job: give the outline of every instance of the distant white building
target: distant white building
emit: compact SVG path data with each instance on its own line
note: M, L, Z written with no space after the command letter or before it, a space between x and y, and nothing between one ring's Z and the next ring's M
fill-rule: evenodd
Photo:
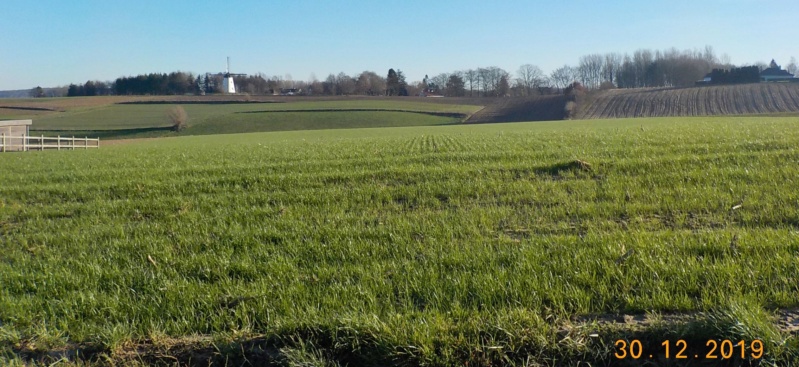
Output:
M229 94L234 94L236 93L235 84L233 78L230 74L226 74L224 75L223 84L223 92Z

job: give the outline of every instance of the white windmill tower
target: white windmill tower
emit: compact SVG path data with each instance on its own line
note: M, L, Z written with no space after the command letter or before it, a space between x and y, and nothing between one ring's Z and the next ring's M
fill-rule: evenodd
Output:
M238 74L230 73L229 57L227 57L227 65L226 70L223 76L223 93L234 94L236 93L236 90L234 82L234 76L243 76L247 74Z

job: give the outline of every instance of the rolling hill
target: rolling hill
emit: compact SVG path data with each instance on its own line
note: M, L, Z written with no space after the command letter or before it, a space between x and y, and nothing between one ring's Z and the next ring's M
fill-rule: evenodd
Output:
M617 89L589 94L580 107L577 118L584 119L685 116L728 115L799 113L799 83L760 83L751 84L680 88L638 89Z
M70 98L10 99L0 101L0 119L34 119L32 130L40 134L55 134L98 136L105 138L174 136L165 112L175 105L184 106L189 116L189 128L179 134L185 135L316 129L435 125L458 123L486 123L563 120L567 98L561 95L497 98L450 98L366 97L356 96L312 97L242 96L119 96ZM755 84L674 88L623 89L591 92L579 99L575 119L588 119L773 114L799 114L799 83Z
M0 119L33 119L32 133L44 135L89 136L105 139L159 137L182 135L196 135L291 130L302 130L402 126L424 126L456 124L482 107L478 99L460 98L435 99L429 98L360 97L354 96L332 97L237 96L120 96L37 99L12 99L0 102ZM182 106L188 115L188 127L179 133L172 131L167 112L175 106Z

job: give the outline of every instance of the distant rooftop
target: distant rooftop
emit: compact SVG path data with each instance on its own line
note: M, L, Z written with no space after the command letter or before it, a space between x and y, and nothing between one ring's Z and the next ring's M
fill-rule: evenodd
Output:
M792 78L795 76L786 70L781 69L781 67L776 63L774 59L772 59L769 65L769 67L760 72L760 77L775 77Z
M26 125L30 125L32 124L32 120L4 120L0 121L0 126L13 126Z
M788 71L777 68L768 68L761 71L760 75L763 76L778 76L793 77L793 74L789 73Z

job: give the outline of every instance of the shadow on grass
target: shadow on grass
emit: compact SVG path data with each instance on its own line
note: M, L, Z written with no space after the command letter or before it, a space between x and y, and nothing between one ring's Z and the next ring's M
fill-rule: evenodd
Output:
M740 312L721 311L704 314L701 318L682 324L657 324L643 329L603 325L580 325L559 331L557 335L539 331L529 335L522 330L512 333L496 328L454 330L452 335L439 335L421 345L398 335L389 335L373 328L341 325L287 328L269 336L252 336L234 339L203 337L189 337L182 339L145 340L138 343L127 343L115 348L103 348L96 345L74 346L55 351L12 348L16 357L30 363L52 363L66 360L98 365L199 366L428 366L464 365L495 366L573 366L578 365L639 366L794 366L799 360L797 340L786 337L759 316L750 317ZM626 342L626 356L620 359L619 339ZM724 340L729 340L733 348L720 349ZM670 346L668 358L662 343L667 341ZM743 350L736 344L741 340L746 342ZM752 344L754 340L762 340L762 347ZM715 341L717 347L713 349L709 341ZM631 348L633 341L641 344Z
M175 100L167 100L145 101L133 101L119 102L116 104L125 105L162 105L167 104L171 105L176 104L190 104L213 105L240 104L261 104L286 103L283 101L273 101L243 100L182 100L179 99Z
M463 113L445 112L423 111L396 109L386 109L364 108L352 108L348 109L291 109L271 110L247 111L234 112L240 114L276 113L285 113L289 112L294 113L317 112L398 112L423 114L427 115L465 119L468 115Z
M555 163L555 164L547 166L534 167L533 172L538 175L552 176L554 178L566 175L574 175L589 174L595 171L595 170L591 164L582 160L574 160L572 161Z

